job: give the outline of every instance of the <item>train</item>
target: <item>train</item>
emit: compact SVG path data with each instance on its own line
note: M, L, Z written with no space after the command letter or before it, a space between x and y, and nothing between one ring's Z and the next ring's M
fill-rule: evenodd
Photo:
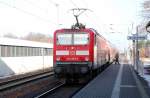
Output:
M46 43L31 41L24 40L18 39L8 38L0 37L0 78L11 77L9 76L23 74L39 70L48 69L52 68L53 66L53 45L50 43Z
M78 29L61 29L57 30L54 32L53 55L53 63L55 75L60 79L63 79L68 82L68 81L80 79L86 77L90 78L93 74L97 74L102 70L106 68L110 63L114 61L115 56L118 52L116 48L107 40L94 29L92 28L82 28Z
M62 80L65 80L66 83L74 82L78 82L81 80L89 80L107 67L110 63L114 61L116 54L118 54L118 50L107 40L94 29L92 28L86 28L84 24L80 23L79 22L78 17L84 12L88 10L89 9L79 8L70 9L73 11L74 16L76 20L76 23L69 28L59 29L54 32L53 41L53 67L56 78L57 77ZM74 13L77 12L76 14Z

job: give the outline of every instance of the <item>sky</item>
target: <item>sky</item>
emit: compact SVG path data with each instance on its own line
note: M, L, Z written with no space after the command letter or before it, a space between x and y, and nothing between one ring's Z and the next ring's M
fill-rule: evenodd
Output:
M143 0L0 0L0 36L3 36L4 34L11 33L18 36L18 37L22 37L26 35L30 32L41 33L53 36L53 32L57 29L62 28L70 28L73 23L75 23L75 19L73 16L72 11L70 11L70 9L75 8L87 8L91 10L84 13L79 17L79 21L85 24L86 26L87 27L96 29L99 33L111 42L118 47L122 47L121 49L122 51L129 46L129 41L127 41L128 32L131 28L132 24L137 25L140 20L141 15L142 5Z

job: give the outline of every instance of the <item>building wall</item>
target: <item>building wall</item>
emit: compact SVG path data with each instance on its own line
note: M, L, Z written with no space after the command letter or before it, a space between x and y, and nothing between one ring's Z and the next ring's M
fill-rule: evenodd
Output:
M27 57L0 57L0 77L8 76L13 75L21 74L30 72L41 69L49 68L53 66L53 56L29 56Z

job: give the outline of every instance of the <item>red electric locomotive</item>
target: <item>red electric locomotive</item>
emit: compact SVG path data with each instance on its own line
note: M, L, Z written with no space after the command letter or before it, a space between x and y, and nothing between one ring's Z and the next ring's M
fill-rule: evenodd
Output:
M87 76L92 77L90 76L96 73L97 73L106 67L109 63L113 61L116 51L108 41L98 33L94 29L86 28L82 25L78 23L78 20L77 23L75 27L77 26L79 28L64 29L56 30L54 33L54 38L53 57L54 71L57 77L68 80L72 79L76 79L83 78Z

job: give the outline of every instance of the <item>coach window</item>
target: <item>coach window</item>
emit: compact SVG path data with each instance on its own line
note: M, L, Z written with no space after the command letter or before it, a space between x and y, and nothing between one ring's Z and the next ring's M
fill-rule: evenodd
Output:
M97 37L95 33L94 42L95 46L96 44L96 37Z
M72 34L58 34L57 37L57 45L71 45L72 43Z
M74 44L77 45L83 45L88 44L89 40L89 35L87 34L74 34Z

